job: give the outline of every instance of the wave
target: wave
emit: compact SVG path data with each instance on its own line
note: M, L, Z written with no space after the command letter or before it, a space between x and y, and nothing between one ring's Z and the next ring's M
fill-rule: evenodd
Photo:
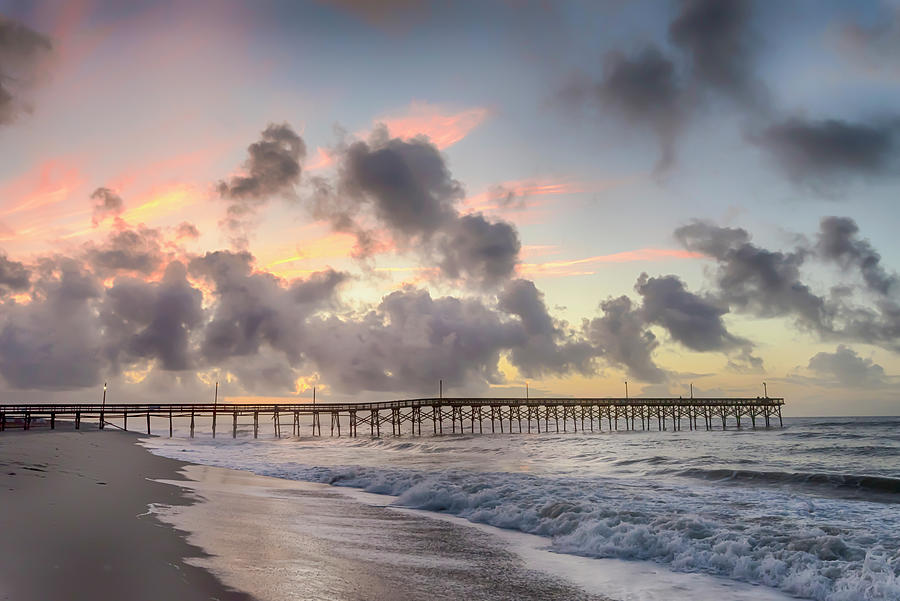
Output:
M714 481L749 482L771 484L791 484L828 487L836 489L852 489L860 491L894 495L900 495L900 479L892 477L848 474L765 471L718 469L690 468L676 472L680 475Z
M359 488L368 492L391 495L395 505L456 515L471 521L547 537L552 551L589 557L655 561L677 571L698 572L774 587L796 596L821 601L895 601L900 598L900 512L891 504L873 504L863 512L851 508L846 501L808 497L760 487L690 487L677 480L642 478L544 476L524 473L408 469L354 466L327 467L261 459L234 447L209 448L201 457L191 455L191 461L247 470L263 475ZM894 490L892 479L859 477L858 483ZM159 446L154 451L178 458L178 449ZM704 477L731 476L735 472L708 470ZM851 527L841 516L847 511L856 511Z
M881 535L881 521L867 533L832 525L805 502L799 502L788 495L747 491L723 501L680 489L624 483L617 479L564 480L509 473L475 474L467 472L423 472L348 467L342 468L311 468L295 475L304 479L396 496L396 505L457 515L472 521L549 537L553 551L591 557L657 561L679 571L696 571L779 588L791 594L823 601L884 601L900 599L900 538L895 534Z

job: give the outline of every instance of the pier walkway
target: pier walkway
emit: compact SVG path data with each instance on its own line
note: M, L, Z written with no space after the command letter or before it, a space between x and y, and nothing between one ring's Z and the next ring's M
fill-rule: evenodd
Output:
M782 414L783 398L758 397L750 398L429 398L360 403L238 404L0 404L0 430L41 426L55 429L58 420L74 421L74 427L80 430L83 420L95 420L101 429L110 426L126 430L138 420L138 429L152 434L151 421L166 422L169 437L173 435L175 421L182 423L189 419L190 436L194 436L200 419L215 438L217 426L226 428L233 437L237 437L239 424L248 425L251 417L253 437L259 437L261 419L270 418L274 436L281 437L290 429L291 437L306 434L321 436L323 420L328 424L327 432L332 436L382 435L382 431L397 435L423 435L423 422L425 434L464 433L512 433L588 431L617 430L680 431L686 425L689 430L772 426L775 417L783 427Z

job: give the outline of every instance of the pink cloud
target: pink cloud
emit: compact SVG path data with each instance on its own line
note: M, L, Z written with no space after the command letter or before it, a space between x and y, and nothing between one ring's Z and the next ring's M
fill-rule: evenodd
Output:
M488 109L483 107L476 107L457 112L452 111L440 106L422 102L413 102L405 114L386 116L375 120L385 125L393 136L403 138L410 138L420 135L426 135L439 149L444 149L456 143L465 137L485 120L489 113Z

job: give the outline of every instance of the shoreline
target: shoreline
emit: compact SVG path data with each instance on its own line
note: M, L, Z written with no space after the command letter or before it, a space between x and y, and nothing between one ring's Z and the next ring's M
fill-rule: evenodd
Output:
M148 509L155 504L185 507L199 502L184 489L154 481L161 479L180 480L184 462L155 455L138 444L139 435L116 431L72 430L7 432L0 436L0 492L3 510L0 514L0 599L14 601L65 599L69 601L94 601L115 598L143 601L174 599L186 601L255 601L251 595L229 588L210 572L192 564L189 560L205 556L205 551L187 542L187 534L160 521Z

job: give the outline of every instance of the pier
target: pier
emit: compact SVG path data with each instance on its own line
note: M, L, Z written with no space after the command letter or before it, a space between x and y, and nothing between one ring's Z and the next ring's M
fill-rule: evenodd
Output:
M37 426L55 428L59 419L74 422L75 429L81 429L83 420L96 421L95 427L109 427L172 436L176 420L181 424L189 423L190 436L195 437L201 418L212 437L223 434L237 438L240 425L252 428L253 438L259 437L261 428L271 429L273 436L323 436L323 421L326 435L337 436L427 435L454 434L598 432L603 431L669 431L772 427L776 417L779 428L783 426L782 414L783 398L757 397L748 398L430 398L358 403L240 404L223 403L175 404L42 404L0 405L0 432L12 428L30 429Z

